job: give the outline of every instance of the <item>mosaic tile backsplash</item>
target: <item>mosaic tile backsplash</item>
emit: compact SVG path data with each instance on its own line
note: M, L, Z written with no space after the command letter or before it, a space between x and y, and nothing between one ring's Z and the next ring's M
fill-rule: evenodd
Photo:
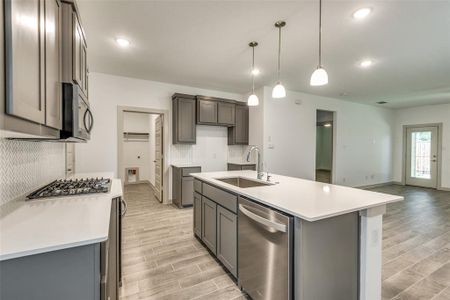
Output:
M58 178L64 177L65 171L65 152L63 143L41 142L35 142L0 139L0 205L25 195L39 187L48 183Z

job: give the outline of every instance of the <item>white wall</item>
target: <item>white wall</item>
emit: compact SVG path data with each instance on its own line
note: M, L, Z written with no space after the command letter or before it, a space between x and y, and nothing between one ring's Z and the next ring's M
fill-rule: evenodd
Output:
M445 104L443 105L434 105L417 107L404 109L400 109L395 112L395 136L393 167L393 176L394 180L400 182L402 179L403 131L403 125L414 125L440 123L443 123L442 142L442 173L441 178L442 187L446 188L450 188L450 104Z
M155 135L155 121L158 116L159 115L152 114L150 115L149 116L149 130L150 134L149 141L150 163L149 181L154 187L155 183L155 162L154 162L156 158L155 153L155 142L156 144Z
M90 81L89 90L91 107L96 121L91 135L91 139L88 143L78 145L76 149L76 168L78 172L112 171L117 177L117 106L131 106L167 110L171 110L171 98L174 93L198 94L238 100L242 100L243 95L157 82L98 73L90 73ZM225 128L204 126L197 126L197 146L180 147L173 145L169 148L168 162L189 162L194 159L200 159L206 170L210 168L216 169L220 166L225 167L228 154L228 148L226 144ZM212 134L211 142L202 140L207 134ZM215 144L218 138L222 139L220 144ZM172 140L171 133L168 139Z
M329 98L289 91L287 98L279 100L271 99L271 87L264 87L263 100L263 106L250 111L250 136L255 135L254 131L263 128L264 157L265 166L270 172L314 180L315 175L316 115L316 109L336 111L336 159L335 164L336 178L335 183L350 186L360 186L388 182L392 180L391 166L392 162L393 124L394 111L386 109ZM263 112L261 117L261 108Z
M150 145L149 140L141 141L130 140L124 139L123 144L123 160L124 168L139 168L139 181L150 181L151 166L150 161L151 163ZM123 131L126 132L149 133L150 138L152 136L152 132L150 132L150 114L126 112L125 111L123 119Z

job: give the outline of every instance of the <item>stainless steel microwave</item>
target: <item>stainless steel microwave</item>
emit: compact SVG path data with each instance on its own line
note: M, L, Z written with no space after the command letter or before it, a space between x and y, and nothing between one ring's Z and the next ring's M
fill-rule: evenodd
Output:
M63 83L63 127L61 131L60 138L67 141L78 142L88 141L94 124L94 118L89 106L89 102L81 90L78 85L70 83Z

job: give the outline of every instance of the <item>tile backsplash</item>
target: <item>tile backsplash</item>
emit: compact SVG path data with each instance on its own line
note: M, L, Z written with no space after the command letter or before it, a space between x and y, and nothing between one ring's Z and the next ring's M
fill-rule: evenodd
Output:
M35 189L65 175L65 151L64 143L40 142L0 139L0 205L4 204L19 197L22 197Z

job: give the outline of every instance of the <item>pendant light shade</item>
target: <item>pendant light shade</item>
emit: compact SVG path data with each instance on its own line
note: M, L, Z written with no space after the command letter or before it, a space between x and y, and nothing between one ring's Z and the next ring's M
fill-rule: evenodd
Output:
M252 94L248 97L247 104L249 106L255 106L259 105L259 99L256 95L254 91L255 75L258 75L253 71L257 70L255 67L255 48L258 44L257 42L253 41L254 42L250 42L249 45L252 49L252 73L251 71L252 77Z
M277 82L277 83L273 89L272 92L272 98L278 99L287 97L286 96L286 92L285 87L280 83L282 82Z
M319 63L317 69L315 70L311 76L310 83L311 86L322 86L328 84L328 75L325 69L323 68L322 63L322 0L319 0Z
M320 86L328 84L328 75L325 69L318 67L313 73L310 80L310 85L313 86Z
M276 84L272 91L272 98L278 99L287 97L286 96L286 91L280 80L281 66L281 29L286 25L286 21L279 21L275 23L275 27L277 27L279 31L278 50L278 60L277 77L278 79Z
M248 106L258 106L259 104L259 99L255 94L251 94L248 98L247 103Z

